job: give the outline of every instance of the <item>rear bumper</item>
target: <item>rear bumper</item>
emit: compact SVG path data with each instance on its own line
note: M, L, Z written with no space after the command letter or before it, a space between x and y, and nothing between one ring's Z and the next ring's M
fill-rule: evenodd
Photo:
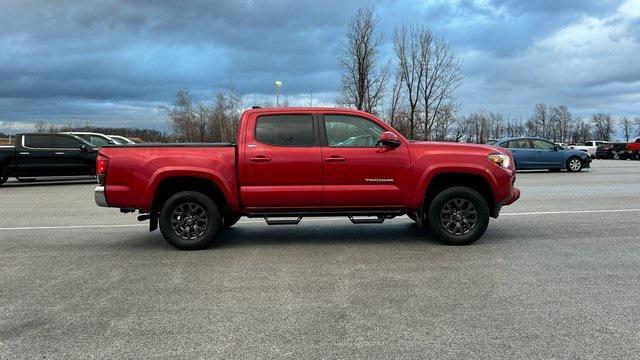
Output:
M94 198L97 205L101 207L109 207L106 197L105 188L104 186L97 186L94 190Z

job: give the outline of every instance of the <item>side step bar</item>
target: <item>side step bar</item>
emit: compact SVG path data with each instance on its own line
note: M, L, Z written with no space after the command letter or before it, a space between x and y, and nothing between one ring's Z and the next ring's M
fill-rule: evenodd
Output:
M299 212L280 212L258 213L249 213L246 217L253 218L263 218L268 225L297 225L305 217L346 217L354 224L379 224L388 219L403 215L406 212L400 211L383 211L385 212L376 211L356 210L354 211L317 212L311 211L307 212L303 211Z
M281 219L275 220L277 219L271 219L268 217L264 217L265 222L269 225L296 225L300 222L303 217L299 216L298 215L297 219Z
M355 218L352 216L348 216L349 220L354 224L376 224L383 223L385 219L385 217L384 216L380 216L376 218Z

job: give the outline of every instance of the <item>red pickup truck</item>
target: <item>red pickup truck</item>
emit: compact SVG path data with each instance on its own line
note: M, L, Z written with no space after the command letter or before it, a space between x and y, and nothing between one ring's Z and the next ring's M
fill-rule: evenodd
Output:
M236 143L196 144L163 144L102 146L95 162L99 185L95 190L95 201L99 206L120 208L124 212L140 211L139 221L150 219L151 232L159 226L165 240L179 249L202 249L213 243L222 229L232 226L243 216L264 218L269 225L297 224L305 216L346 216L354 223L381 223L386 219L406 214L421 226L428 226L435 237L448 244L470 244L484 234L491 216L496 219L502 206L511 204L519 198L521 192L513 186L515 174L512 156L508 150L482 145L409 141L377 117L361 111L331 108L254 108L242 114Z

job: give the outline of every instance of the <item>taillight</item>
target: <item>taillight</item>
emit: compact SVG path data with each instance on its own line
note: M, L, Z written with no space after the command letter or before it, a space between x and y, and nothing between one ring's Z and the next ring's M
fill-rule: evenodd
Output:
M105 183L108 166L109 162L109 158L106 157L100 154L99 153L96 159L96 174L98 182L100 185L104 185Z

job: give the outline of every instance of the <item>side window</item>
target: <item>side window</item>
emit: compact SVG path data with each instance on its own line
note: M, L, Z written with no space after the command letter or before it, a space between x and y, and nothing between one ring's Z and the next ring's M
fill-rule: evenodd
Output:
M550 150L554 148L556 146L555 145L549 142L541 140L534 139L532 142L535 149L546 150Z
M44 135L24 135L24 146L32 148L51 148L53 144L52 143L52 135L42 134Z
M592 142L590 141L586 142L585 142L584 146L592 146Z
M97 146L101 146L109 144L109 143L105 138L98 136L91 135L90 137L89 135L89 141L93 144Z
M290 146L309 147L314 145L313 119L311 115L266 115L258 117L256 126L255 139L266 144L278 146Z
M508 142L508 148L525 149L530 149L531 147L528 139L515 139L517 140L512 140Z
M383 128L371 121L358 117L342 115L324 115L324 122L328 146L333 147L375 147L379 139L380 135L384 130Z
M81 144L75 139L70 136L59 135L55 135L54 137L53 146L55 148L66 148L75 149L79 148Z

